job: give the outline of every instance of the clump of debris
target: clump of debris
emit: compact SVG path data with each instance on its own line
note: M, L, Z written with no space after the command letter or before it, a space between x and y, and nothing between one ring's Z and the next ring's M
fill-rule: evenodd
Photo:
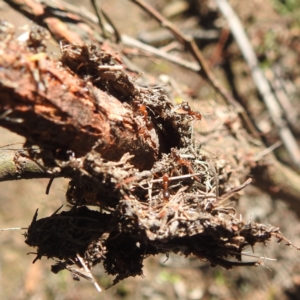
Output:
M242 261L243 250L249 246L254 247L256 243L265 243L273 237L292 245L280 232L279 228L245 221L236 214L235 208L228 205L228 199L250 184L250 179L234 187L228 184L234 175L231 169L221 164L216 168L210 157L203 154L201 147L196 145L192 135L193 123L201 120L201 113L192 110L187 101L175 106L168 98L162 87L142 87L124 71L122 63L113 55L100 49L94 45L61 44L62 56L55 71L47 69L50 59L36 53L46 50L43 44L44 35L31 34L26 49L18 44L17 51L31 51L35 54L26 60L31 80L41 81L42 85L36 84L38 100L48 99L46 103L50 107L51 84L60 81L59 89L62 81L58 72L75 77L86 93L78 93L81 98L90 96L94 113L107 118L119 153L104 155L105 145L101 138L85 153L63 146L63 139L56 143L55 139L46 147L29 151L30 158L40 163L53 178L63 176L71 178L66 198L71 207L69 211L57 211L50 216L39 220L37 211L25 235L25 243L38 249L35 261L44 257L58 260L51 270L55 273L67 268L76 280L83 278L90 280L100 289L92 276L91 269L97 264L102 263L107 273L115 276L113 285L130 276L142 275L143 260L151 255L171 252L186 256L194 255L201 260L209 261L212 267L219 265L227 269L237 266L256 266L264 264L264 259L247 262ZM137 155L134 148L124 144L118 133L129 129L138 143L149 145L142 158ZM99 96L100 90L117 98L126 118L110 120L112 104ZM62 126L62 131L69 129L63 123L67 118L67 109L62 109L64 115L55 126ZM29 137L26 145L40 145L36 134ZM91 127L85 126L83 131L93 134ZM45 116L49 125L54 114ZM22 127L26 126L26 114L22 120ZM10 122L3 114L2 122ZM73 127L80 126L80 122L74 123ZM10 42L11 37L5 40L6 44ZM12 66L18 71L19 65ZM76 92L76 87L68 88ZM39 121L46 115L41 114ZM147 156L151 151L151 160Z
M93 46L63 45L62 50L62 64L81 78L92 83L93 87L102 89L117 96L124 106L130 109L136 117L137 133L152 142L154 148L158 148L158 158L149 170L140 170L131 164L132 155L125 153L119 161L111 161L104 158L94 148L83 157L75 159L71 157L55 166L67 171L71 179L66 196L67 200L72 206L70 211L56 212L49 217L37 221L37 212L25 236L27 244L37 248L37 260L44 256L59 260L51 269L56 273L63 269L69 270L77 281L81 277L94 281L90 271L97 263L103 263L106 272L116 276L113 285L129 276L142 275L143 260L150 255L173 252L186 256L194 255L203 260L209 261L212 267L219 265L227 269L237 266L256 266L264 264L263 258L250 262L242 262L242 251L249 246L254 247L256 243L266 243L272 236L291 245L282 235L278 228L245 221L241 217L237 217L235 208L228 206L228 199L249 184L250 180L226 192L226 170L221 168L216 170L208 157L201 153L201 147L196 147L192 138L192 122L202 119L200 113L193 111L187 102L174 107L161 88L146 88L138 86L124 71L115 67L119 65L111 55L100 50ZM162 152L162 148L168 151Z

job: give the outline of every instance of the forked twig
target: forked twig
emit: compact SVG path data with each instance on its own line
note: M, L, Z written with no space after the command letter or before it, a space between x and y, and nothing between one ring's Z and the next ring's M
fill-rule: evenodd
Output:
M98 6L95 0L91 0L91 2L95 12L98 19L98 22L105 38L108 38L108 33L102 21L103 17L107 20L112 27L114 31L116 39L116 43L119 43L121 40L121 36L119 32L107 14L100 8Z

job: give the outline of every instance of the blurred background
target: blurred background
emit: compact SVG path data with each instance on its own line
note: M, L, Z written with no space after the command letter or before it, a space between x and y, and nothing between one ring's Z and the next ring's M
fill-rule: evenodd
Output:
M99 294L92 283L82 279L76 283L69 272L63 271L58 274L51 273L50 266L55 263L44 258L32 265L35 255L29 253L35 251L24 243L24 230L0 231L0 295L1 299L138 299L160 300L167 299L193 300L200 299L300 299L300 264L299 252L273 240L267 247L255 247L256 253L262 257L276 258L278 261L268 261L264 267L249 268L242 267L227 271L220 267L212 268L206 263L194 258L185 258L177 255L151 257L145 260L144 276L125 280ZM267 146L280 139L260 98L248 67L244 60L236 43L230 34L226 21L219 12L214 0L167 1L149 0L148 2L187 34L193 35L208 62L211 69L238 101L247 107L247 111L259 130ZM240 18L258 58L261 66L269 80L273 82L278 77L286 89L291 105L290 113L296 115L293 131L298 141L300 134L299 118L300 66L300 2L296 0L259 0L247 1L231 0L230 4ZM17 227L28 227L37 208L39 209L39 218L48 216L62 205L66 205L65 195L69 179L54 179L49 196L45 194L48 178L7 182L0 182L0 228ZM134 57L136 63L152 76L171 75L174 83L193 98L192 107L202 113L203 121L196 124L196 139L201 140L201 133L217 119L211 114L210 105L217 96L212 88L194 73L163 62L156 58L144 56ZM300 246L300 229L299 220L282 199L274 199L250 185L234 206L244 219L280 227L282 233L296 244ZM182 50L164 29L129 0L111 0L101 2L103 10L109 15L121 33L135 38L159 48L170 47L175 53ZM0 5L0 18L13 23L19 29L31 22L10 7L4 0ZM0 127L0 146L11 144L10 148L21 148L25 139ZM92 270L100 286L105 289L112 284L113 277L106 275L102 267L98 265ZM294 168L288 155L281 146L276 153L279 159L289 167ZM89 1L66 1L72 4L92 11ZM54 46L52 50L58 55L60 51ZM252 249L247 249L251 255Z

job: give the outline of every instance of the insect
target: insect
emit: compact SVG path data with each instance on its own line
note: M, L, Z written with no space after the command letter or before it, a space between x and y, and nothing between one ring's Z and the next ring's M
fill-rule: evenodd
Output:
M146 105L138 102L134 102L135 109L143 116L147 129L150 130L153 128L153 124L148 114L147 108Z
M164 201L168 201L170 197L169 182L169 176L166 174L164 174L162 178L163 182L162 181L163 193L163 199Z
M202 115L198 112L193 111L187 102L183 102L181 105L181 107L176 112L180 114L187 114L197 120L201 120L202 119Z
M191 174L195 173L192 166L191 162L185 159L181 158L179 154L177 153L175 149L172 150L172 155L174 159L179 166L187 168L188 172ZM200 182L200 180L198 176L193 176L196 181Z

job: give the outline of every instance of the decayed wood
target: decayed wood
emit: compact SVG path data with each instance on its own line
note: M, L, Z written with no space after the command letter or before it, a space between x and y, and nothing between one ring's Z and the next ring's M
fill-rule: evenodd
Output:
M294 208L298 215L300 215L300 210L298 213L298 204L299 200L297 184L294 184L299 178L298 174L288 169L290 177L284 175L287 171L285 167L275 159L277 158L270 154L268 160L268 164L263 167L263 172L261 168L257 169L257 164L253 163L251 173L257 179L253 182L264 190L269 191L268 187L273 186L275 181L276 181L276 189L272 189L275 195L284 199L289 199L290 205ZM68 30L64 32L70 32L70 28L76 24L77 24L76 31L78 33L82 33L82 29L79 23L85 23L86 33L79 36L88 36L93 41L95 41L94 36L97 33L97 38L101 38L96 24L97 20L94 15L87 12L80 11L71 5L61 1L60 12L66 17L63 24L68 25ZM52 0L42 4L35 2L27 1L26 5L22 2L15 0L7 0L6 2L23 14L33 19L39 24L43 26L48 26L49 24L43 19L57 16L55 17L55 22L59 23L59 15L55 15L56 10L46 9L44 8L51 6ZM245 149L244 153L259 153L265 150L262 146L252 148L251 144L246 145L244 141L240 143L237 149ZM61 35L58 25L53 27L49 27L53 36L58 37ZM283 178L294 178L289 182L285 181L286 180L280 181L274 179L275 174L282 174ZM213 142L213 153L219 148L220 140L216 146ZM227 155L223 154L230 162L232 153L229 151ZM229 147L228 146L224 147L225 142L222 139L222 152ZM249 174L250 170L244 168L243 173L245 175ZM10 127L15 126L11 121L10 125L8 122L6 127ZM288 188L282 185L285 182L288 184ZM34 179L37 174L33 172L32 176ZM67 36L65 39L71 41L73 40ZM6 119L13 118L8 114ZM232 144L230 140L226 145ZM43 10L43 14L37 13ZM93 30L93 36L90 34ZM11 165L2 163L2 165ZM209 145L205 145L206 149ZM10 174L8 170L6 174ZM147 161L148 155L147 158L143 161ZM274 167L277 171L274 172Z
M7 42L1 48L0 64L2 68L0 75L0 125L9 129L27 138L27 144L36 145L49 149L66 151L71 149L77 157L83 156L93 148L100 152L103 158L111 160L117 160L127 152L136 155L132 162L137 168L144 169L150 168L158 154L158 142L152 139L155 131L145 137L138 132L138 126L135 120L136 117L131 109L125 107L121 102L111 95L76 77L60 63L48 58L45 52L34 54L19 43L15 42Z
M91 57L91 47L71 45L66 47L62 45L63 54L62 61L68 68L60 62L49 59L45 53L32 50L9 39L5 39L0 62L4 72L0 77L0 124L27 137L27 145L40 145L45 165L50 166L44 149L49 149L53 156L68 155L66 159L60 159L56 166L68 169L71 179L66 197L73 209L68 212L55 213L50 217L38 220L36 213L25 235L27 244L38 248L36 260L45 256L61 260L51 269L56 273L63 269L69 270L78 277L85 275L68 264L80 267L87 265L88 272L96 263L103 262L106 272L116 276L114 283L127 277L142 274L142 262L146 256L160 253L181 252L187 256L192 254L209 261L212 266L220 265L228 269L238 265L254 266L264 264L262 260L241 263L243 249L258 242L265 242L272 237L291 243L282 236L278 228L246 221L237 216L235 209L224 202L251 182L242 179L260 166L255 157L262 149L261 145L252 146L250 137L242 127L236 113L224 112L220 126L208 134L206 147L210 147L217 157L214 162L194 145L191 138L191 121L201 120L201 113L193 112L186 102L175 108L162 97L151 98L155 89L140 88L128 79L118 85L120 64L94 66L100 56ZM80 205L95 205L101 207L100 211L93 211ZM107 68L109 72L94 77L94 73ZM114 92L121 94L120 101L110 95ZM150 169L152 171L140 172L131 165L141 170ZM226 260L228 256L234 257L237 261ZM146 101L142 98L142 94L150 96ZM161 178L153 180L154 174ZM66 49L72 50L68 55Z

